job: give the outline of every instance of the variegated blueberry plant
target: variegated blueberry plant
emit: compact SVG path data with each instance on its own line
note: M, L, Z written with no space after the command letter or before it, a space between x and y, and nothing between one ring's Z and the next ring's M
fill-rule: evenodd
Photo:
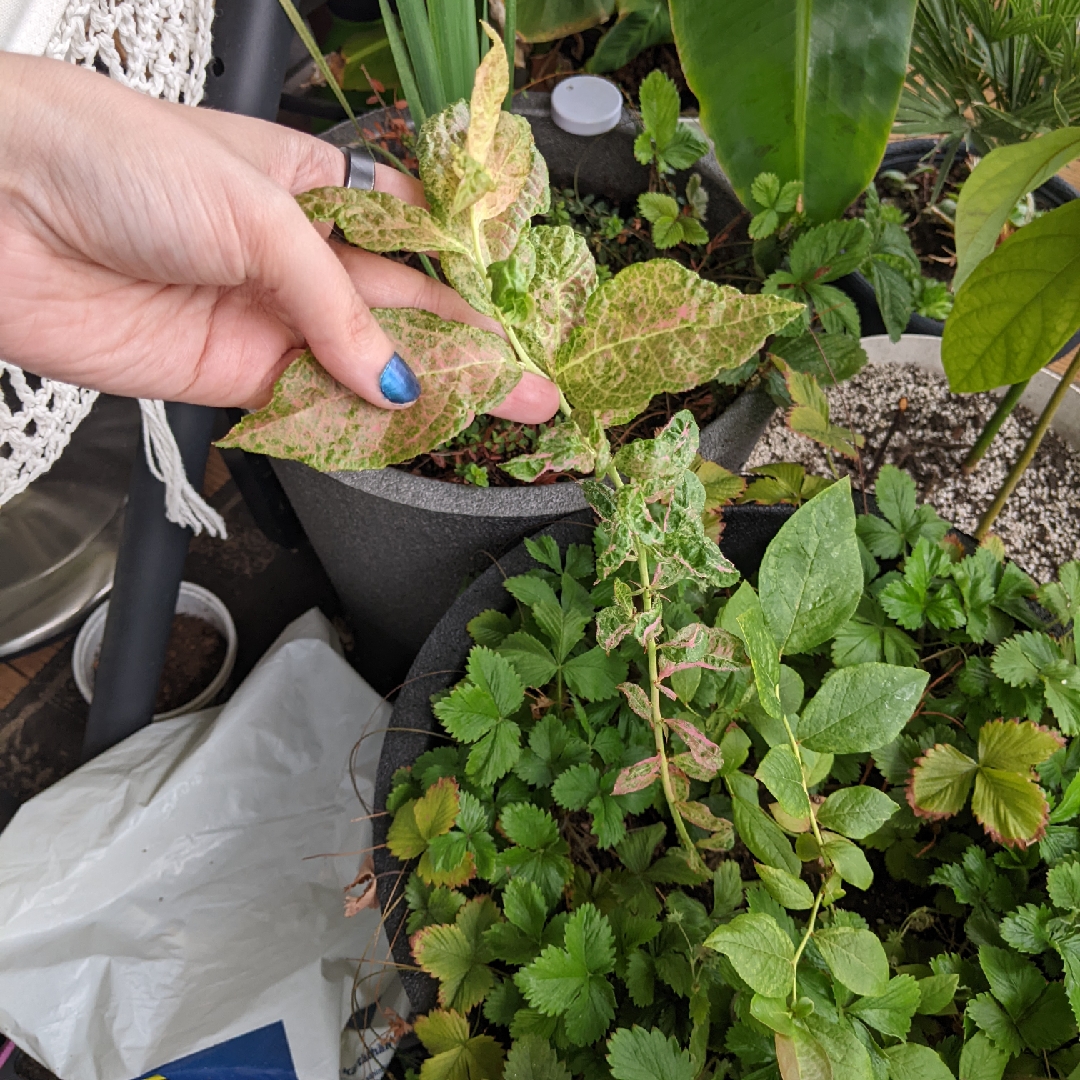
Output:
M552 378L561 390L560 419L542 434L535 452L508 463L507 472L528 481L547 471L603 472L610 454L605 428L637 417L657 393L689 390L741 365L760 349L765 339L796 317L800 306L776 296L748 296L706 281L674 261L660 259L631 265L598 288L595 262L584 238L568 226L531 226L532 217L549 209L548 168L535 147L528 120L502 110L509 78L502 44L495 38L477 72L470 104L462 101L425 121L417 138L417 156L429 210L409 205L388 194L326 187L303 194L299 201L312 220L334 221L350 242L375 252L408 251L436 253L447 281L478 311L500 321L505 337L408 308L375 311L375 316L422 383L421 399L407 411L385 411L366 403L327 375L309 351L294 362L279 380L271 404L241 421L223 444L304 461L318 469L370 469L404 461L440 445L505 396L526 370Z
M1080 726L1080 684L1071 629L1080 601L1080 564L1041 590L991 545L967 553L903 473L886 466L876 486L881 516L857 515L846 479L818 492L789 518L766 549L754 585L740 578L702 528L705 488L694 469L697 429L685 411L654 436L619 449L601 481L583 481L599 521L592 546L529 540L536 568L505 581L514 608L485 611L468 624L474 643L464 680L432 701L447 738L396 774L388 801L388 850L405 864L400 878L413 959L438 982L438 1008L414 1023L424 1051L400 1074L426 1080L720 1080L1000 1080L1005 1075L1066 1077L1080 1064L1080 829L1080 752L1064 741Z

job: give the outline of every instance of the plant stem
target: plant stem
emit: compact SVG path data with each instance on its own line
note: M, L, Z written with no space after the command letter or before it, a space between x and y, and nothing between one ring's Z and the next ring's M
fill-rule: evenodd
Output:
M504 322L502 324L509 340L521 365L528 371L551 381L551 376L537 365L528 355L517 336L513 327ZM561 388L557 387L559 394L559 412L568 418L571 414L572 409ZM500 312L500 322L502 320Z
M800 769L800 779L809 808L809 819L814 836L820 848L823 848L824 844L816 819L816 815L806 780L806 773L799 744L785 714L783 721L789 740L790 745Z
M650 689L651 722L653 729L655 745L660 762L660 778L669 809L691 868L702 874L708 874L708 870L689 835L682 817L669 773L665 742L665 723L661 711L656 642L651 636L646 647ZM653 600L647 554L639 545L638 552L639 577L642 589L642 602L644 613L653 611ZM607 474L616 490L622 488L624 484L615 467L610 465Z
M1075 377L1080 368L1080 350L1077 351L1043 411L1022 453L1008 475L993 502L981 519L974 536L981 541L986 536L1038 449L1058 408L1071 388Z
M797 948L793 959L792 992L791 1005L795 1005L798 999L797 982L797 965L815 928L816 918L822 902L825 887L823 883L816 896L802 940Z
M979 462L985 454L1004 422L1015 408L1030 380L1026 380L1011 386L998 405L962 464L962 469L965 475L969 475L975 471Z

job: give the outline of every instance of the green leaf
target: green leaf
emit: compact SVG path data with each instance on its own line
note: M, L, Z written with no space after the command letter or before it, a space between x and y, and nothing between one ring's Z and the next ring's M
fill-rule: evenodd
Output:
M457 1012L433 1011L417 1019L414 1028L417 1036L431 1055L422 1068L422 1080L491 1080L501 1074L503 1066L503 1047L488 1035L470 1037L468 1020Z
M490 648L497 649L513 631L514 627L510 618L502 612L490 609L471 619L467 625L467 630L475 643Z
M1080 261L1076 257L1080 236L1080 206L1069 203L1045 214L1009 237L973 271L957 294L953 311L947 322L942 344L942 362L954 392L981 391L1026 380L1047 364L1068 340L1080 321Z
M1019 773L1008 770L979 766L972 802L972 811L989 835L998 843L1025 848L1043 836L1050 811L1045 795L1034 781Z
M1054 916L1053 909L1045 905L1024 904L1003 918L1000 928L1001 935L1008 944L1019 951L1031 954L1039 954L1051 947L1051 938L1047 925Z
M882 791L863 785L843 788L827 797L816 813L821 826L854 839L862 839L879 829L898 809L897 804Z
M768 997L780 997L790 992L793 974L794 950L791 940L770 915L750 913L736 916L731 922L714 930L705 941L706 946L726 956L742 979L757 992Z
M783 0L752 4L743 0L734 8L688 0L672 0L671 9L673 31L687 81L700 103L702 124L714 144L720 164L746 206L754 179L764 170L786 180L803 180L804 209L810 221L837 219L871 181L884 152L907 69L915 0L873 0L853 6L840 0L794 5Z
M783 720L785 714L781 698L781 666L775 641L766 628L763 611L758 597L748 588L744 596L744 610L735 618L753 667L759 702L767 714L777 720Z
M868 357L858 340L847 334L815 333L808 331L795 338L777 338L770 346L771 353L782 358L790 367L799 372L814 376L822 386L828 387L850 379L865 367Z
M406 926L406 932L411 936L424 927L436 924L453 922L458 912L466 900L464 894L444 887L433 887L426 884L415 873L410 876L405 888L406 898L410 911Z
M765 814L757 804L756 800L752 802L737 795L732 799L732 813L734 824L740 838L748 849L764 863L785 870L796 877L801 869L801 865L783 831L772 818ZM728 778L729 782L744 774L736 773Z
M913 713L928 682L928 673L920 670L873 663L853 665L839 669L827 679L805 708L798 727L799 740L813 751L832 753L861 753L874 750L891 742L898 735Z
M850 841L831 833L824 833L825 841L822 853L836 868L842 879L862 890L868 889L873 882L873 872L861 848Z
M923 1015L940 1015L953 1010L953 1001L958 990L959 974L952 973L928 976L917 981L921 997L916 1012Z
M671 41L670 18L667 5L659 0L619 0L620 20L600 38L592 57L585 64L585 70L591 73L603 73L616 71L626 65L647 48ZM707 151L707 147L698 156Z
M497 866L514 877L520 876L535 883L541 890L549 904L553 905L561 894L564 885L572 876L573 868L567 856L569 847L559 834L557 823L546 811L530 803L509 804L503 811L500 818L500 827L514 846L498 853Z
M871 931L844 926L837 926L816 931L812 937L835 978L854 993L872 997L879 997L887 991L889 980L889 964L880 940Z
M559 1060L554 1049L549 1042L537 1036L533 1035L515 1039L507 1058L502 1080L571 1080L571 1074Z
M407 460L453 437L467 427L477 413L483 413L503 399L521 378L521 371L508 345L491 332L448 321L418 309L405 307L372 311L396 348L415 373L422 388L421 398L409 409L385 410L362 399L331 377L308 351L293 362L277 382L271 404L245 417L216 445L302 461L321 471L375 469Z
M984 944L979 947L979 962L995 997L1014 1021L1019 1020L1036 1003L1047 983L1033 963L1008 950Z
M559 805L569 810L582 810L592 798L600 793L600 773L593 765L583 764L568 769L557 778L552 789L552 796Z
M783 870L755 862L755 868L766 889L772 897L786 908L794 910L806 910L813 906L813 894L806 882L800 878Z
M803 785L802 770L790 746L774 746L769 750L754 775L773 795L784 809L793 817L804 817L810 813L810 803Z
M549 649L541 642L530 634L519 631L508 635L500 644L496 645L499 655L503 656L512 664L524 686L538 688L545 687L555 676L558 666Z
M801 508L784 524L767 549L759 572L759 595L765 620L782 653L790 654L806 652L830 638L854 613L863 589L862 567L855 535L855 518L848 479L832 485Z
M483 896L470 901L459 911L454 925L437 925L424 928L415 935L411 943L414 957L423 970L440 979L439 1002L441 1006L465 1013L481 1002L494 984L494 978L487 964L492 957L482 935L499 919L498 909L489 897Z
M627 678L627 662L617 655L608 656L601 648L595 647L570 659L565 665L563 671L566 683L571 692L586 701L593 702L607 700L617 695L619 684Z
M576 1045L583 1046L593 1043L604 1034L615 1012L615 996L606 976L614 967L614 940L608 920L591 904L585 904L572 913L565 928L565 947L548 946L535 961L517 973L515 980L531 1006L547 1016L563 1016L568 1039Z
M784 372L785 382L793 403L787 414L787 422L792 431L807 437L850 458L856 458L864 441L864 437L851 429L842 428L831 423L828 400L814 376L790 369Z
M872 239L871 231L864 221L858 218L831 221L806 231L792 245L789 255L790 272L800 281L831 282L858 269L869 255Z
M1000 1080L1011 1055L1007 1051L998 1049L984 1032L979 1031L966 1041L961 1054L959 1073L960 1080Z
M962 187L956 210L956 241L957 265L953 289L959 289L981 261L994 250L1002 230L1018 200L1033 191L1080 154L1080 130L1066 127L1024 142L998 148L983 158Z
M673 261L659 259L631 265L593 293L588 302L583 325L576 327L557 355L554 376L574 407L603 414L606 423L625 422L641 412L656 393L681 391L706 383L721 371L739 366L760 348L766 336L785 326L800 310L798 305L773 297L743 295L736 290L709 283ZM620 379L612 381L611 371L620 371Z
M615 0L517 0L517 32L528 42L545 42L567 37L599 25L608 20L615 11Z
M936 1052L929 1047L915 1043L903 1043L883 1050L887 1060L890 1080L954 1080L953 1073ZM979 1080L986 1080L980 1076Z
M867 1024L884 1034L903 1039L909 1032L913 1015L919 1010L921 998L919 983L911 975L901 975L890 979L884 993L878 997L862 997L847 1008L848 1013L857 1016Z
M1071 911L1080 911L1080 863L1070 863L1057 866L1050 870L1047 879L1047 890L1053 903L1059 907Z
M631 1029L619 1028L608 1042L607 1060L614 1080L693 1080L697 1074L688 1052L679 1048L678 1042L654 1028L650 1032L636 1026Z

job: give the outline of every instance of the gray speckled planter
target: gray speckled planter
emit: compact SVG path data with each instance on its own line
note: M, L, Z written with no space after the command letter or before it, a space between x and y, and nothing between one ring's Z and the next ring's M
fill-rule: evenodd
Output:
M530 487L483 489L417 477L395 469L324 474L292 461L274 461L274 467L343 604L356 636L359 671L382 693L399 684L429 633L467 583L528 535L568 515L587 510L577 485L566 483ZM648 173L633 157L634 124L627 113L617 128L596 140L569 135L551 124L547 94L530 94L519 108L532 125L537 144L548 162L553 182L621 200L631 198L647 187ZM701 454L735 471L741 468L773 412L772 402L763 394L743 395L702 433ZM743 211L714 159L709 157L697 168L710 194L708 228L717 231ZM329 131L325 137L340 146L354 138L350 123Z

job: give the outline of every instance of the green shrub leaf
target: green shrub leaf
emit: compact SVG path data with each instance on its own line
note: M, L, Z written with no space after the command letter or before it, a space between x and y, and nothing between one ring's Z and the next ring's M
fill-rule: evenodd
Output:
M664 1035L660 1030L654 1029L647 1031L637 1026L631 1029L619 1028L608 1042L607 1060L614 1080L693 1080L697 1074L688 1052L680 1049L677 1041Z
M817 811L817 818L821 826L853 839L863 839L879 829L898 810L898 805L883 792L864 785L842 788L829 796Z
M884 1034L903 1039L909 1032L913 1016L919 1008L921 999L919 983L911 975L901 975L890 979L885 992L879 996L862 997L848 1007L847 1012L857 1016L867 1024Z
M882 943L872 931L846 926L837 926L815 931L813 939L835 978L854 993L871 997L879 997L887 991L889 980L889 965Z
M705 941L705 946L725 955L743 980L757 992L767 997L781 997L790 991L793 977L794 947L790 939L770 915L750 913L736 916L731 922L714 930Z

